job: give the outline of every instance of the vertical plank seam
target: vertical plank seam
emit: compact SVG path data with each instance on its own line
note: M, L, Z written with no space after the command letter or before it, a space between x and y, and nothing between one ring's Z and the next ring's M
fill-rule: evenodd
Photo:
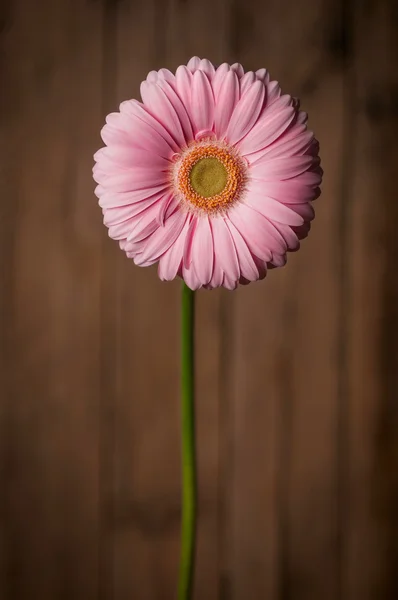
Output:
M232 542L233 536L227 534L232 524L229 517L233 504L233 471L235 462L234 429L234 408L232 400L232 385L234 369L233 361L235 341L233 315L235 303L235 296L221 290L219 321L220 338L219 375L219 413L218 417L219 429L218 441L219 445L218 496L217 534L218 548L217 554L218 558L219 600L231 600L232 594L230 574L228 568L228 557L233 551Z
M350 274L351 270L349 246L349 235L352 211L352 186L351 167L355 150L355 138L357 123L355 111L356 82L355 77L355 61L352 55L353 47L355 0L341 0L342 37L343 51L343 141L341 190L337 237L340 250L338 258L339 308L337 359L338 374L337 399L337 443L336 472L337 492L336 496L337 510L336 558L337 580L337 597L341 600L348 599L345 572L347 539L346 535L349 518L349 473L350 465L349 412L347 408L349 401L349 381L348 344L350 332L350 301L351 295Z
M11 132L9 121L5 127L4 142L2 138L1 150L7 148L7 157L11 162L3 164L2 175L5 186L12 190L12 202L3 203L1 210L1 222L3 226L1 232L2 246L0 260L0 276L2 287L0 302L0 316L2 327L0 338L0 371L3 375L2 388L4 392L0 417L0 481L3 485L0 501L0 534L1 538L0 557L0 567L3 571L0 575L0 585L4 583L4 591L8 598L15 598L18 590L17 556L11 506L12 500L9 483L15 478L16 463L15 444L15 418L14 407L18 404L16 396L13 377L16 362L17 350L15 305L16 307L16 294L15 289L18 222L21 201L19 185L20 177L20 166L16 160L15 130L10 140L8 136ZM0 41L9 34L7 27L12 31L17 29L16 20L13 13L13 5L11 1L2 4L1 16L4 27L0 32ZM6 110L11 104L11 100L16 92L14 81L11 77L10 85L4 85L5 91L2 105ZM6 57L10 66L2 72L6 76L14 67L12 53ZM7 92L11 95L6 103ZM24 119L19 115L20 123Z
M289 491L292 468L292 430L293 426L294 390L292 385L293 377L293 359L294 349L293 338L296 321L296 307L294 290L298 286L293 279L286 292L283 309L283 322L282 347L279 353L280 364L278 365L280 397L279 401L278 440L279 438L276 475L276 504L278 508L277 555L277 563L276 567L278 572L276 596L281 600L288 600L291 596L291 586L289 562L290 540L289 501L290 496Z
M117 388L116 381L118 349L117 338L117 321L113 318L116 314L115 302L117 298L118 282L118 271L114 266L108 247L109 239L104 235L101 251L101 263L102 269L100 287L100 321L99 326L100 334L99 363L100 367L99 424L99 536L98 559L98 600L112 600L114 596L114 541L113 536L114 514L114 488L115 426L115 405ZM117 17L118 0L103 0L102 13L102 111L104 118L113 103L117 79Z

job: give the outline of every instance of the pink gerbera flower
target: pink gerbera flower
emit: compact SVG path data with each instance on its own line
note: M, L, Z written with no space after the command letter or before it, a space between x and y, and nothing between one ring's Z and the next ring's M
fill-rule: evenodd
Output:
M172 281L178 274L191 289L225 287L229 289L265 277L268 268L285 265L287 251L298 250L300 239L307 236L314 213L311 202L318 196L322 175L318 155L319 145L306 125L307 115L299 110L298 102L289 95L282 95L277 81L271 81L265 69L245 73L241 65L223 64L216 69L209 61L195 57L173 74L167 69L152 71L141 85L142 102L127 100L120 105L120 112L109 114L101 134L106 147L95 153L94 178L98 184L96 191L110 235L138 266L148 266L158 262L159 278Z

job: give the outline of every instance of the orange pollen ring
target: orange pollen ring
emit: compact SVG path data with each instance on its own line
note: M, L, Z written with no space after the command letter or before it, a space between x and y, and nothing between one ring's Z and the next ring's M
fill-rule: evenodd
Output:
M196 145L188 150L176 164L175 177L175 184L178 192L189 207L208 213L221 212L227 208L238 199L245 182L245 169L242 159L225 146L206 143ZM191 181L191 173L194 166L204 158L213 158L218 160L223 166L227 174L226 184L220 193L206 197L198 193L193 187Z

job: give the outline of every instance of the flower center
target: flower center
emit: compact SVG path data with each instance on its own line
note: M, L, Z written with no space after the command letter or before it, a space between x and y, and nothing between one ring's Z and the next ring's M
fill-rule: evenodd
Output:
M224 144L211 142L207 139L188 148L176 162L174 179L176 190L183 202L187 204L189 208L209 213L219 212L227 209L232 203L238 199L243 187L245 179L245 166L242 160L233 149Z
M190 184L195 192L205 198L209 198L221 193L224 189L227 183L228 177L228 173L223 163L217 158L210 156L198 160L193 166L190 173Z

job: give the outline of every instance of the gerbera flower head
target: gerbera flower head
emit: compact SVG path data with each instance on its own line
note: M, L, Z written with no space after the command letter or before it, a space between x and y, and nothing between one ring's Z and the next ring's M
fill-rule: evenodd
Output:
M241 65L222 64L217 69L207 60L194 57L174 74L166 69L151 71L141 86L142 102L130 100L121 103L119 111L108 115L101 133L105 146L95 154L94 179L98 184L96 191L110 235L138 266L148 266L158 262L159 278L172 281L176 276L182 277L191 289L224 287L230 289L265 277L268 268L285 265L287 252L297 250L301 240L308 234L314 214L312 203L319 195L322 172L318 156L319 144L307 127L307 115L299 109L299 102L289 95L282 95L278 82L271 80L266 69L245 73Z

